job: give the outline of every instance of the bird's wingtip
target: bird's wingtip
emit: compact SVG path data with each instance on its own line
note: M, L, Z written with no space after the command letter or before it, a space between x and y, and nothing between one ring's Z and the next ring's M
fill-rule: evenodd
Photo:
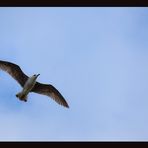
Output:
M70 108L68 104L64 105L64 107L69 108Z
M65 107L69 109L71 107L67 106Z

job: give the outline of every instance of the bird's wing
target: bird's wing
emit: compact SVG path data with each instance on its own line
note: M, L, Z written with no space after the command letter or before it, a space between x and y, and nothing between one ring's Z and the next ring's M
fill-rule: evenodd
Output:
M0 59L0 69L5 71L11 75L19 84L23 87L28 78L28 76L26 76L18 65L5 61L1 61Z
M38 82L36 82L36 83L32 90L30 91L37 93L48 96L55 100L57 103L66 107L69 108L68 104L64 98L60 93L54 86L46 84L42 84Z

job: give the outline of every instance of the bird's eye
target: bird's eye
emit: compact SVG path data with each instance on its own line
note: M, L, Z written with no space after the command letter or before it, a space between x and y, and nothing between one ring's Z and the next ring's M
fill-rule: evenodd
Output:
M32 76L37 76L35 74Z

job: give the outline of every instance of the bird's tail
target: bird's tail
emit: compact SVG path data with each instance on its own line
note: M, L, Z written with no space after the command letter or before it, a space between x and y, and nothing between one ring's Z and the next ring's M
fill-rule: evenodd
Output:
M27 95L21 92L20 91L17 95L16 93L16 97L20 99L21 100L26 102L27 100Z

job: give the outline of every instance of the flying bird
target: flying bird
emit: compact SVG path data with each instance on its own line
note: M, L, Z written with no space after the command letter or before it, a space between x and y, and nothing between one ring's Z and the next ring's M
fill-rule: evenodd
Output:
M36 80L40 74L34 74L33 76L29 77L25 74L24 73L19 66L13 63L5 61L0 60L0 69L6 72L12 76L21 86L23 89L22 88L21 92L17 93L16 96L19 100L27 102L27 95L31 92L32 92L48 96L55 100L58 104L63 105L65 107L69 108L68 104L64 98L61 94L55 87L50 84L43 84L36 81Z

